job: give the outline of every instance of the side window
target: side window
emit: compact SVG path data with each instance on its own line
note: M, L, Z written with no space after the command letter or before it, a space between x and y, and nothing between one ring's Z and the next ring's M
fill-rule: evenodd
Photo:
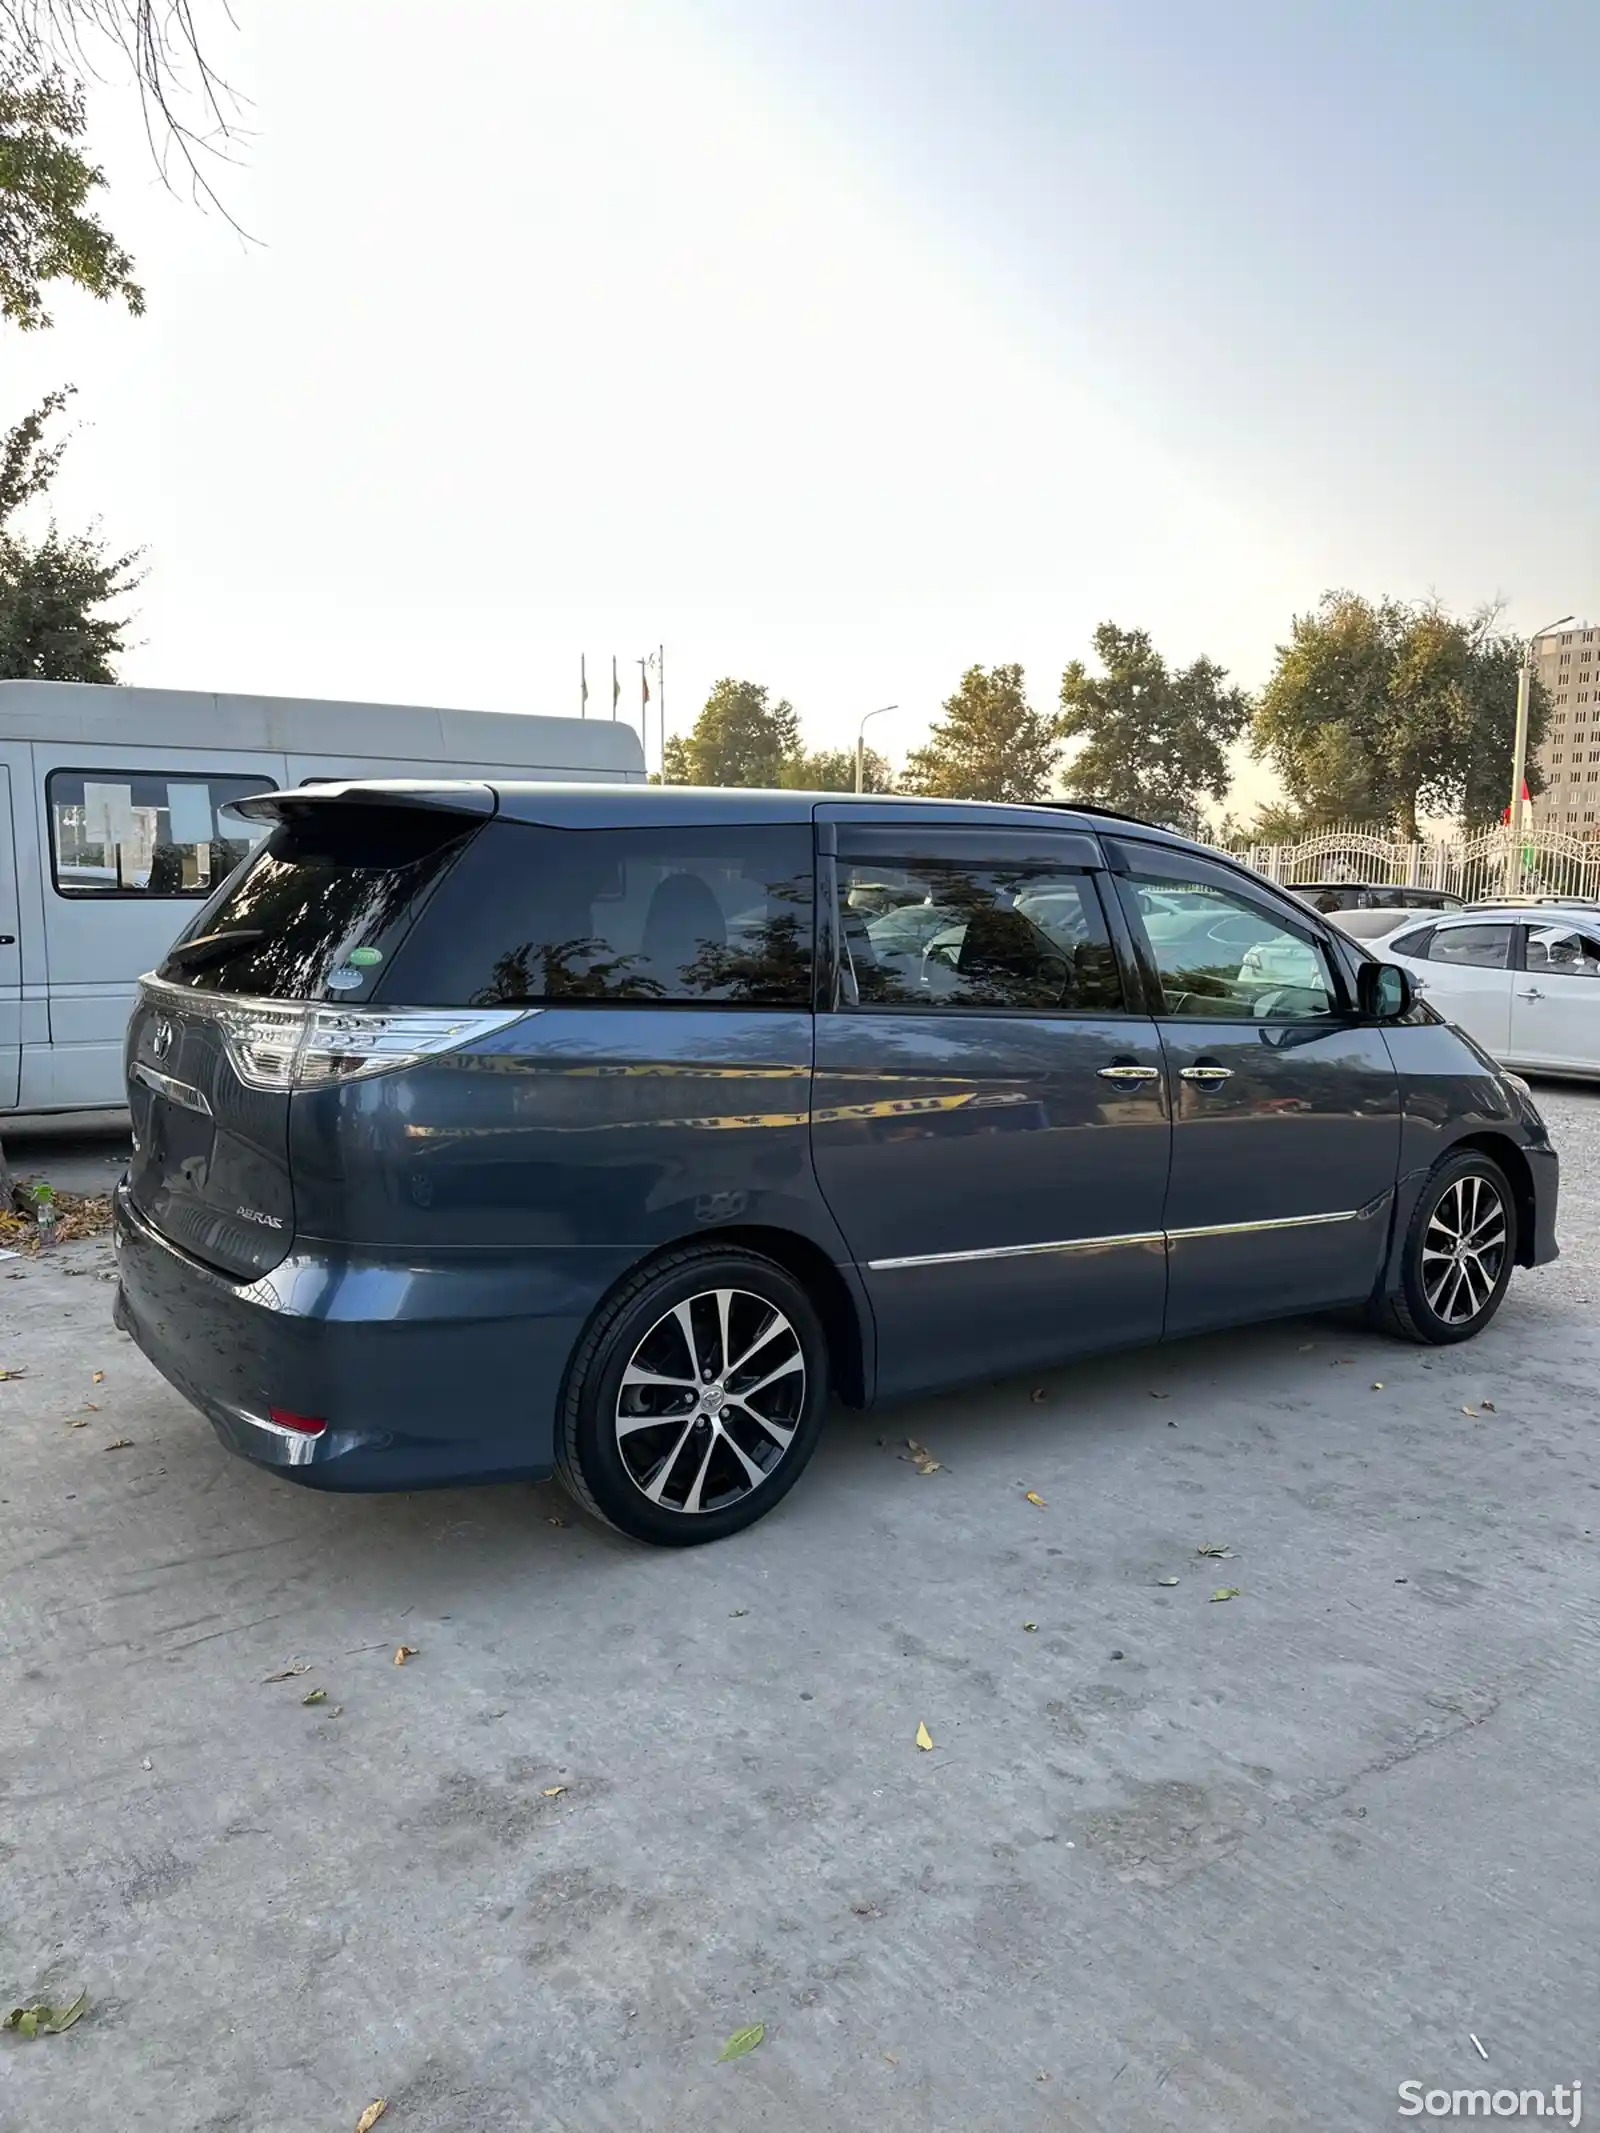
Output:
M1090 875L1052 866L1047 860L921 857L910 849L894 861L841 857L838 870L845 1006L923 1011L1122 1013L1125 1007L1121 975L1096 887Z
M1475 924L1440 928L1434 934L1429 951L1429 959L1434 962L1461 966L1500 969L1508 967L1512 933L1511 925Z
M47 789L53 884L65 897L104 896L206 899L265 833L265 827L218 815L227 803L273 787L270 777L209 776L193 772L57 770L48 774Z
M1324 949L1256 904L1206 880L1185 881L1134 877L1129 884L1162 984L1166 1014L1207 1019L1322 1019L1339 1013L1339 995Z
M574 831L496 820L476 836L425 907L383 981L384 999L420 1005L689 1004L810 1008L812 995L814 889L811 826L787 824Z
M1565 926L1541 926L1529 929L1525 960L1527 970L1575 977L1600 978L1600 941Z
M1436 928L1430 925L1401 934L1390 942L1390 947L1394 953L1416 960L1427 959Z

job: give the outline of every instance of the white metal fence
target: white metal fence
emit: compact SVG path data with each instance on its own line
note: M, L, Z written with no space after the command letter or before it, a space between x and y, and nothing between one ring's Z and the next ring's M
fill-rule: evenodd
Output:
M1357 826L1333 827L1288 845L1230 845L1230 853L1281 883L1334 882L1413 885L1449 891L1469 901L1513 892L1600 898L1600 843L1525 826L1514 851L1510 829L1500 825L1472 836L1407 843L1392 841Z

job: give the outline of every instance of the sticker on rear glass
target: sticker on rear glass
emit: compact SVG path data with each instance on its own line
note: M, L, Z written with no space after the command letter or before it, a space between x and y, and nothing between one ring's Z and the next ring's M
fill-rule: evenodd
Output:
M361 969L346 964L335 968L329 974L326 981L329 988L336 991L343 991L357 989L365 982L367 973Z
M348 959L350 964L362 968L377 966L383 961L383 952L379 947L363 946L351 950Z

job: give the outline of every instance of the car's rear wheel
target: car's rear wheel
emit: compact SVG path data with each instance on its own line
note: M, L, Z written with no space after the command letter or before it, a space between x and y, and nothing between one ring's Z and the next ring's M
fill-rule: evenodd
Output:
M627 1281L602 1311L575 1355L558 1430L557 1475L576 1501L613 1526L637 1539L660 1545L691 1545L727 1536L763 1517L793 1485L816 1446L827 1398L827 1347L818 1315L803 1287L786 1269L758 1254L706 1246L674 1252Z
M1517 1242L1516 1200L1505 1174L1490 1157L1470 1151L1446 1161L1432 1174L1409 1223L1402 1257L1400 1290L1388 1300L1386 1316L1392 1329L1426 1345L1444 1345L1468 1339L1485 1328L1500 1306L1514 1265Z

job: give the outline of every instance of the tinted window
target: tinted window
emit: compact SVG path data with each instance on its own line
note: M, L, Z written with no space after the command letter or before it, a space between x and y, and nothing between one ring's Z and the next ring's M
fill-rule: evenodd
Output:
M1455 927L1441 927L1434 934L1429 949L1429 959L1434 962L1464 966L1503 969L1508 966L1512 929L1509 925L1464 925Z
M1435 928L1429 925L1403 933L1390 943L1394 953L1415 959L1427 959Z
M206 898L245 856L262 831L218 814L228 802L272 788L271 777L211 777L202 772L52 770L47 781L53 881L58 894L73 897L96 895Z
M1246 899L1204 881L1185 882L1134 878L1129 884L1161 980L1167 1014L1214 1019L1316 1019L1338 1012L1338 996L1322 946L1298 933Z
M1600 940L1566 926L1554 925L1531 928L1527 938L1525 958L1526 969L1550 974L1590 978L1600 977Z
M249 864L187 928L161 967L161 976L200 990L292 1000L335 999L358 1003L371 997L416 912L478 825L443 812L362 806L305 807L274 827Z
M1120 1012L1125 1008L1120 975L1096 888L1088 876L1024 859L1000 861L906 857L902 862L841 858L839 872L846 1006L932 1010Z
M804 1007L811 1003L813 916L812 833L802 825L573 831L498 821L490 824L451 871L383 982L382 998L417 1005L483 1005L572 1002L633 1004L676 1003Z

